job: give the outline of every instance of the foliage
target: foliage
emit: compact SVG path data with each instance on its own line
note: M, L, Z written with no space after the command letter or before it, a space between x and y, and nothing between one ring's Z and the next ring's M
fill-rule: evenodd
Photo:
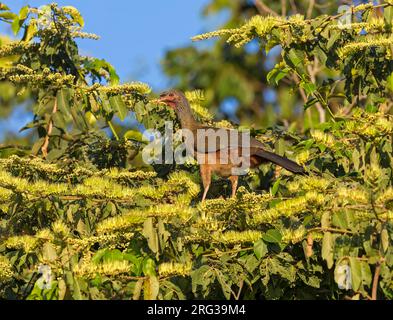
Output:
M390 111L391 47L385 45L390 42L392 2L377 6L363 5L352 9L355 29L337 29L337 16L321 16L314 19L304 19L297 14L285 20L278 15L266 17L256 16L242 26L213 32L198 38L229 35L230 43L240 44L258 37L266 48L279 44L282 48L282 61L266 76L274 83L298 78L297 89L309 96L308 110L318 109L318 105L332 114L324 122L300 133L280 127L252 130L253 136L265 143L266 148L294 159L307 168L308 175L296 176L267 164L243 177L236 198L227 198L229 192L224 184L212 186L211 198L200 204L200 180L195 162L171 166L141 164L140 153L146 142L139 131L130 130L119 137L114 121L115 114L122 121L131 111L142 126L163 131L165 120L174 119L174 112L165 108L148 96L149 88L141 83L121 84L110 64L102 60L80 56L74 38L78 36L97 38L82 32L83 19L75 8L52 5L36 8L25 7L17 14L10 12L4 4L0 6L1 20L11 23L14 31L25 31L21 41L1 43L1 80L17 90L30 90L35 121L25 126L38 132L38 137L31 149L20 153L0 150L0 297L8 299L339 299L393 299L392 151L393 121ZM201 91L187 92L195 116L204 122L225 127L235 127L227 121L213 122L213 115L202 105L210 99L208 89L205 98ZM332 99L343 99L345 113L334 109ZM232 1L213 1L209 9L218 9L219 2L227 6ZM108 139L101 127L111 127L113 139ZM316 62L325 69L312 75ZM372 16L383 7L384 19ZM360 34L357 28L367 30L367 35Z
M173 84L182 90L201 89L205 91L208 104L218 117L226 118L244 125L259 127L278 125L285 126L286 130L305 129L315 126L325 114L324 110L311 108L303 112L303 106L308 100L302 91L292 90L300 80L296 77L285 77L273 91L267 79L267 75L280 57L280 47L268 48L258 45L256 38L242 47L237 47L227 44L224 37L203 46L192 45L168 51L162 63L165 73L171 77ZM267 6L266 1L232 0L212 0L205 6L204 15L212 18L217 15L226 17L222 27L228 29L237 28L256 14L263 16L270 15L284 19L289 15L304 13L306 19L322 15L335 14L339 5L346 3L346 1L329 1L322 4L315 1L270 1ZM324 72L319 69L318 76L324 76Z
M329 15L322 15L312 19L306 19L303 15L297 14L288 18L279 16L255 16L240 27L215 31L194 37L194 41L219 36L225 36L228 43L233 44L237 47L243 46L254 39L258 39L266 52L279 45L281 49L281 59L267 75L267 80L271 83L277 83L285 79L296 79L295 83L307 99L304 104L305 110L314 105L327 111L333 119L335 114L342 115L348 114L353 107L357 105L370 106L385 103L388 110L391 106L393 68L391 47L392 43L392 4L388 2L375 6L371 3L348 7L346 11L333 16ZM385 8L382 15L378 9ZM321 122L325 122L325 117L320 117ZM336 110L332 110L332 101ZM336 99L340 99L338 106Z

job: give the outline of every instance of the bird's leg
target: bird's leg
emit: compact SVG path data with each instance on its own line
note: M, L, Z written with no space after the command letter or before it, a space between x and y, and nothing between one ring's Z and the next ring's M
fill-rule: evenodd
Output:
M204 189L204 192L202 198L202 203L205 199L211 183L211 171L208 165L200 165L200 172Z
M231 182L232 186L232 192L231 197L235 197L237 189L238 182L238 178L240 177L236 176L232 175L234 176L230 176L229 178Z

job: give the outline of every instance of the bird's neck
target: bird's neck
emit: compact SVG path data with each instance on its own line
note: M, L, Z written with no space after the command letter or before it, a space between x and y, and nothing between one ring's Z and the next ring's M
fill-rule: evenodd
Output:
M175 109L182 128L184 129L188 129L192 130L198 127L200 124L194 117L190 106L188 102L187 101L183 101L177 105L176 109Z

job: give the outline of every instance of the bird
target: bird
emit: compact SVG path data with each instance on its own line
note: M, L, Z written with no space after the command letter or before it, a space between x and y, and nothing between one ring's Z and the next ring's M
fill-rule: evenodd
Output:
M212 174L214 173L223 178L229 178L232 188L231 193L231 197L235 197L237 189L239 176L245 173L241 169L243 164L248 163L250 168L254 168L265 162L271 162L284 168L296 174L304 174L306 170L295 162L286 158L265 150L263 143L252 137L245 137L242 133L235 129L220 128L209 126L198 121L194 117L189 102L184 93L178 90L172 89L161 93L158 98L158 102L173 108L180 123L182 130L186 129L191 133L185 141L186 149L190 151L199 164L200 173L203 186L202 202L204 202L211 184ZM217 137L224 137L218 140ZM212 142L212 137L216 140Z

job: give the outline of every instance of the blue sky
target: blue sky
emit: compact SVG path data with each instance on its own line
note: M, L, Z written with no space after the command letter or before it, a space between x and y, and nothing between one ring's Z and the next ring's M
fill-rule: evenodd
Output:
M165 89L168 85L168 79L161 73L160 62L166 50L191 44L190 37L199 33L210 31L219 26L223 19L223 15L207 18L202 16L201 10L210 0L152 0L148 1L126 0L85 0L81 1L71 0L57 0L58 5L72 5L80 11L85 20L85 31L95 33L101 37L99 41L89 40L82 40L78 42L82 53L105 59L114 65L122 81L136 80L146 82L156 90ZM26 4L36 7L52 2L51 0L6 0L4 1L14 12ZM11 34L9 28L4 24L0 24L0 32Z
M191 44L190 38L194 35L213 30L218 27L225 20L225 14L207 18L202 16L202 9L210 0L152 0L148 1L126 0L85 0L81 1L71 0L58 0L57 2L60 6L71 5L77 8L83 16L85 21L85 31L97 34L102 38L98 41L86 39L78 41L79 47L82 54L105 59L115 67L122 82L131 81L138 81L147 82L156 92L165 89L171 84L161 70L160 62L167 50ZM0 141L4 129L17 132L23 124L31 120L31 115L22 113L20 108L16 108L10 118L6 120L0 120ZM13 12L18 12L21 7L27 5L37 7L52 2L52 0L4 0L3 3L7 4ZM7 24L0 22L0 33L12 36L12 32ZM199 47L207 44L205 43L198 44Z

